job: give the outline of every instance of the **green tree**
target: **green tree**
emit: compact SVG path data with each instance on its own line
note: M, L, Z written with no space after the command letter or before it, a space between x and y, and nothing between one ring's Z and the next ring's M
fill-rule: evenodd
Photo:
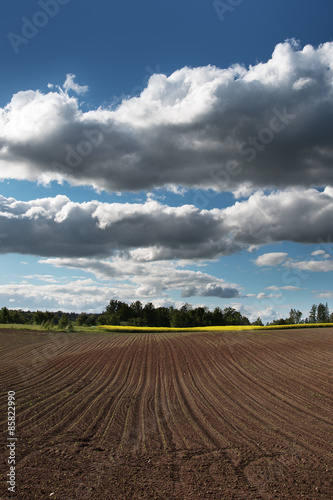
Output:
M289 323L292 324L299 324L302 316L302 312L298 310L292 308L289 314Z
M109 323L110 316L106 313L103 313L97 317L96 324L99 325L111 325L111 324L115 325L117 323Z
M10 311L5 307L3 307L0 312L0 323L5 324L10 323Z
M87 326L96 326L96 320L97 322L98 315L94 314L89 314L86 322Z
M309 323L316 323L317 321L317 306L314 304L313 304L310 310L309 317Z
M154 326L156 323L156 312L152 303L148 303L144 306L143 310L143 314L144 322L147 326Z
M328 323L329 321L329 313L328 304L325 305L321 303L318 305L317 312L317 323Z
M217 307L216 307L213 312L212 317L212 325L217 326L223 326L225 323L224 316L222 311L221 308Z
M34 313L33 318L34 323L42 325L41 324L46 320L44 312L38 310Z
M87 324L88 316L89 315L83 312L81 313L80 313L76 320L77 327L78 326L82 326L86 324Z
M65 312L61 317L59 321L58 328L59 329L63 330L64 329L68 326L69 322L69 319L67 314Z
M11 310L10 313L10 318L11 318L10 322L12 323L19 324L23 324L25 323L25 319L22 311L20 310Z
M71 323L70 321L67 327L67 331L70 332L75 332L75 322L71 321Z
M143 311L142 304L140 301L136 301L130 305L131 315L136 318L141 318L143 314Z
M155 308L156 316L156 326L167 327L171 326L170 325L170 312L169 308L164 307L160 307L156 309Z

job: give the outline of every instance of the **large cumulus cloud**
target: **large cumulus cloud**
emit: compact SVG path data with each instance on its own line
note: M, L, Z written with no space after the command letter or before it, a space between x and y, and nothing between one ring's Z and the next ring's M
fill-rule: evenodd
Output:
M5 235L1 241L0 252L5 253L11 252L44 256L78 257L109 256L117 252L134 251L133 257L144 261L183 258L193 259L214 257L218 254L231 253L236 248L230 243L228 235L224 233L220 211L201 211L193 206L170 207L151 200L141 204L102 203L95 201L80 203L71 202L65 195L23 202L10 198L0 197L0 233Z
M310 244L324 242L329 249L332 245L333 225L333 188L327 187L324 191L313 189L296 189L266 194L258 192L244 200L224 209L200 210L191 204L173 208L149 198L146 203L103 203L96 201L82 203L72 202L66 195L28 201L18 201L13 198L0 197L0 252L28 254L50 257L106 257L123 254L137 262L180 259L194 260L215 258L255 246L284 241Z
M16 93L9 104L0 110L0 178L26 179L36 181L66 180L74 185L91 185L96 188L115 191L150 189L163 186L199 187L235 191L264 187L315 186L319 187L333 183L333 151L331 131L333 124L333 43L326 43L317 48L308 45L301 49L293 41L277 45L270 60L247 68L237 65L224 69L215 67L183 68L167 77L162 74L154 74L140 96L126 99L115 109L99 109L83 112L77 99L60 89L46 93L30 90ZM66 90L75 88L73 77L70 86Z

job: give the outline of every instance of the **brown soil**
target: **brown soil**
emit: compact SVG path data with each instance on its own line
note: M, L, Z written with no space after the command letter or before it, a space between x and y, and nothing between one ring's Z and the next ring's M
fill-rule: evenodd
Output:
M50 333L0 330L1 434L1 498L70 500L98 499L194 499L248 500L253 499L333 499L332 411L333 329L323 328L306 330L246 332L126 334ZM16 495L8 494L6 482L9 471L7 441L7 392L16 391Z

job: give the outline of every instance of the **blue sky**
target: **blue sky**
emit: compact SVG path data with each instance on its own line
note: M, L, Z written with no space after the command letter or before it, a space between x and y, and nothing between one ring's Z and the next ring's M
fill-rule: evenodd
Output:
M251 319L261 316L264 321L287 315L291 307L300 309L307 316L312 303L332 302L333 181L332 168L333 77L332 2L250 0L218 2L199 0L117 2L74 0L28 1L18 0L6 5L6 14L0 19L2 73L0 99L0 225L1 305L13 308L100 312L112 298L178 306L186 302L214 307L235 307Z

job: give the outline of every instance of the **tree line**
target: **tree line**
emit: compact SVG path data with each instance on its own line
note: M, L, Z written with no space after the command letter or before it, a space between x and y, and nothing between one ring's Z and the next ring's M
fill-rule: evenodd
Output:
M212 311L207 307L198 307L194 308L188 303L178 309L173 307L155 307L151 302L144 305L139 301L128 304L113 298L101 314L85 313L66 313L62 312L10 310L4 306L0 311L0 324L35 324L47 328L69 329L78 326L88 326L107 325L173 327L193 327L239 325L255 325L264 326L260 317L251 323L248 318L230 306L223 309L217 307ZM265 325L274 325L312 323L333 323L333 314L330 314L328 306L321 303L311 307L308 318L302 319L302 312L292 308L288 317L277 319Z
M302 319L303 315L301 311L295 309L291 309L290 313L288 318L282 318L272 321L270 325L296 324L319 323L333 323L333 313L330 314L329 308L327 302L325 305L321 303L319 305L313 304L310 310L308 317Z
M234 325L249 325L251 321L233 308L229 307L224 309L216 308L212 312L206 307L200 307L194 308L187 303L179 309L172 307L156 307L151 303L144 305L139 301L129 304L118 300L112 299L104 311L100 314L84 313L64 313L60 311L55 313L48 311L36 311L10 310L4 307L0 310L0 324L36 324L48 328L68 328L69 325L78 326L114 325L133 326L180 327L205 326Z

